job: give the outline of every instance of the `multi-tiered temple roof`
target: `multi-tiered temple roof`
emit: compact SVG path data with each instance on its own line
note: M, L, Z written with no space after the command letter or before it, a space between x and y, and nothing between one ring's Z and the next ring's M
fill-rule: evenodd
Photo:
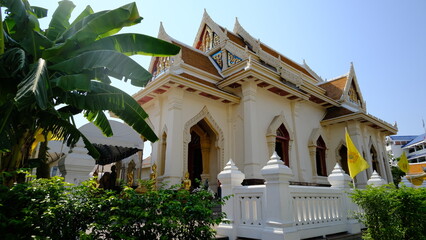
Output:
M290 101L307 101L326 109L326 113L321 125L333 124L353 119L368 123L372 127L391 134L396 134L397 128L366 113L366 105L357 82L357 78L352 63L347 74L325 82L305 62L299 64L248 34L236 19L234 28L232 32L214 22L205 11L193 45L187 45L169 36L161 25L158 37L182 47L180 53L176 56L164 58L156 57L152 58L149 69L153 76L152 81L142 90L134 96L141 104L146 104L159 95L164 94L173 86L181 88L190 93L199 95L226 104L234 104L239 103L240 97L236 91L243 82L252 80L261 88Z

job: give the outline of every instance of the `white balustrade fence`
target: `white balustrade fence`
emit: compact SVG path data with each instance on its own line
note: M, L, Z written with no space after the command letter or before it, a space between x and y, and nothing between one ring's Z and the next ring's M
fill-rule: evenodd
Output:
M329 178L331 187L317 187L290 185L289 181L292 177L292 171L273 156L266 166L262 170L262 174L266 179L265 185L241 186L242 179L244 179L244 174L240 172L232 161L228 162L227 167L218 177L222 184L222 188L226 190L223 195L233 195L224 208L230 222L226 224L220 224L217 229L219 234L229 236L231 240L241 237L257 239L284 239L297 240L344 232L353 233L359 233L361 225L349 213L357 209L348 196L350 179L337 164Z
M314 187L292 186L290 187L293 192L290 193L293 199L294 217L295 225L303 228L318 224L335 224L339 222L345 221L346 214L344 210L342 197L345 197L340 189L339 190L321 187Z

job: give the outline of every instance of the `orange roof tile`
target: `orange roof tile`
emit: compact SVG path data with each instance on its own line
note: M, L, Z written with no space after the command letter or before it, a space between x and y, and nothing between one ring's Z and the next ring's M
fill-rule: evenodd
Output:
M172 41L175 44L181 47L182 54L182 58L185 63L212 74L216 76L222 77L209 59L209 57L201 53L182 44L178 42Z
M337 79L317 85L325 90L326 90L326 96L327 96L335 100L339 100L341 97L347 81L347 76L344 76Z
M315 77L310 74L306 69L293 61L284 56L280 54L274 50L261 43L260 45L262 49L263 50L276 58L278 58L280 55L281 60L292 67L311 77L315 79Z
M246 45L243 39L240 37L231 32L227 32L227 37L233 42L244 48L245 48Z

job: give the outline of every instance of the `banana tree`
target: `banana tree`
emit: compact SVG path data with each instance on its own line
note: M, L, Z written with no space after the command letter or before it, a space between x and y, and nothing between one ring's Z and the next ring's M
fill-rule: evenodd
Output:
M145 121L148 116L138 103L130 96L121 90L110 85L112 78L125 81L129 80L133 86L144 87L151 78L151 74L128 56L136 54L154 56L170 56L179 53L179 47L164 41L145 35L132 33L118 34L121 28L139 23L142 19L139 15L135 2L109 11L94 12L89 5L74 21L70 22L70 16L75 6L71 1L63 0L53 14L48 29L44 30L40 29L38 19L47 16L47 9L31 6L27 0L0 0L0 7L7 8L3 23L4 53L0 55L0 134L1 172L11 171L28 166L31 146L36 132L42 130L46 134L50 132L70 146L75 144L81 137L90 155L95 159L99 158L99 153L82 133L77 129L73 119L74 115L81 113L107 136L112 136L113 133L105 115L104 111L111 111L149 141L157 141L157 136ZM9 179L9 184L15 179Z

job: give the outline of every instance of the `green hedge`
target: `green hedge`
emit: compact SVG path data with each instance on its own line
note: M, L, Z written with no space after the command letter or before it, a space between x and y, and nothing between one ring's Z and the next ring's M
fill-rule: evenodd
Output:
M133 189L125 187L122 191L117 192L96 188L94 182L89 181L80 186L70 186L60 178L38 179L28 183L18 184L11 188L1 187L0 192L0 232L3 239L143 239L211 239L215 234L212 226L221 222L225 216L223 212L213 216L212 207L223 203L224 199L218 200L213 198L213 194L208 191L199 189L191 193L176 186L172 188L161 188L155 191L148 190L145 194L137 194Z
M367 228L363 235L363 239L384 240L415 240L426 239L426 188L411 188L403 186L398 189L392 184L379 187L368 186L367 189L356 189L351 195L353 200L365 212L356 214L357 217Z

